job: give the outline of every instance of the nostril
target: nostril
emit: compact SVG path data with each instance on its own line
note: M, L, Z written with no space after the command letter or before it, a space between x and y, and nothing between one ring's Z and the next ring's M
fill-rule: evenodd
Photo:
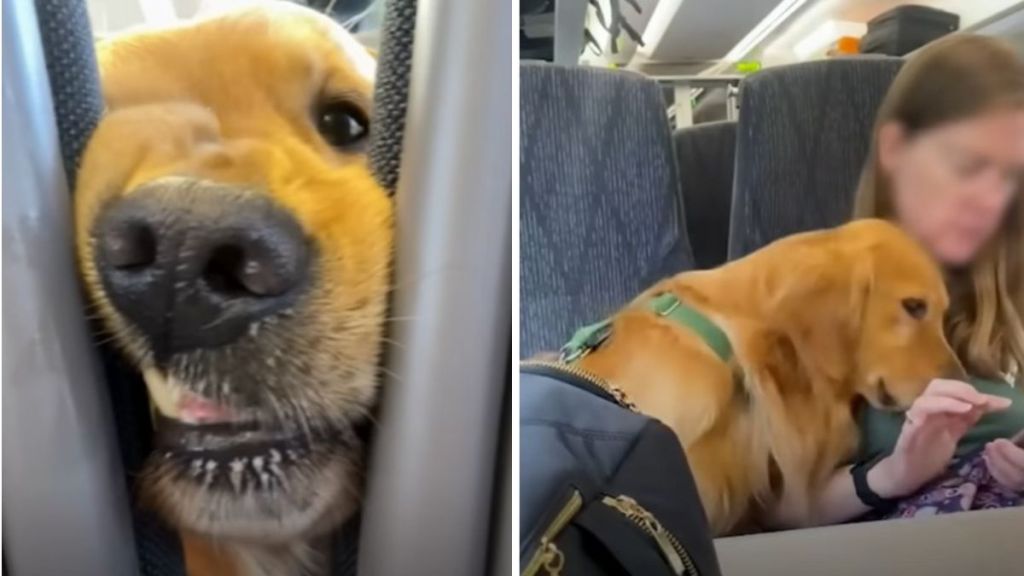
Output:
M244 247L240 245L226 244L213 250L203 272L203 277L208 287L213 291L227 297L241 297L245 296L270 297L283 295L293 286L292 278L282 270L277 270L271 265L270 258L260 253L257 246Z
M225 245L214 249L202 273L203 278L210 289L214 292L229 296L243 296L247 294L248 290L241 280L241 272L244 267L244 252L240 246L230 245Z
M275 296L283 294L290 288L290 282L286 281L284 277L278 274L264 261L251 258L245 261L242 269L241 278L242 284L251 292L261 296Z
M157 255L157 241L153 229L143 222L126 222L106 232L100 239L102 255L108 265L121 270L128 270L146 267L151 265L155 262Z

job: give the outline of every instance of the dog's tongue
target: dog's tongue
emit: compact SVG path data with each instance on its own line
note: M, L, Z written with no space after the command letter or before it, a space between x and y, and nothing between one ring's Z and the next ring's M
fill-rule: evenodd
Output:
M199 424L231 422L236 415L227 407L185 390L183 385L153 369L149 369L143 373L152 405L156 412L168 418L190 424Z
M178 409L180 419L185 422L194 423L207 423L228 422L233 419L233 414L229 408L193 394L186 393L180 398Z

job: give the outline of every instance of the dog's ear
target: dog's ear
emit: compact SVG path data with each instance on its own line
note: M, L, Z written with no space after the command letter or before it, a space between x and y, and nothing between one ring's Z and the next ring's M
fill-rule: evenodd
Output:
M822 440L801 432L814 427L810 424L794 427L791 421L782 426L783 414L820 414L831 396L842 389L854 366L857 341L874 281L873 257L827 242L778 253L787 261L770 266L778 276L766 275L763 296L768 307L764 334L746 343L747 356L757 358L749 364L759 385L750 389L764 410L754 412L763 420L757 426L773 431L758 441L771 442L770 449L782 472L781 491L786 497L785 514L786 522L802 523L814 519L815 511L806 494L813 492L833 471L815 447ZM842 407L846 412L833 413L828 420L835 421L849 417L848 408ZM770 476L771 469L762 471Z
M851 250L831 243L818 246L808 246L794 254L790 266L776 266L777 272L766 287L769 325L792 341L801 365L811 370L815 377L825 376L830 379L842 379L849 371L853 358L851 352L855 346L874 281L873 259L871 253Z

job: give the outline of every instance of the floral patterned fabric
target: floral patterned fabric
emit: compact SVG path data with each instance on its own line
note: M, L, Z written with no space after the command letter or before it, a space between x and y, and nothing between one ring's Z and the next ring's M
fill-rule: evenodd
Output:
M915 495L902 500L894 509L882 514L870 514L862 519L866 520L923 517L964 511L1011 507L1024 505L1024 494L1017 493L1002 486L991 476L983 460L980 452L975 452L955 461L946 473L924 487Z

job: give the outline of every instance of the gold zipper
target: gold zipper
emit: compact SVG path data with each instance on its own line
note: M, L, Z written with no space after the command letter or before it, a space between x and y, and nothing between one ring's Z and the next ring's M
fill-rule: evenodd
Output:
M543 568L549 576L558 576L564 567L565 559L563 554L554 543L554 539L579 511L582 507L583 501L582 496L578 490L573 490L568 501L548 526L542 535L539 546L522 572L522 576L534 576Z
M602 498L602 503L611 507L619 512L653 538L661 551L663 556L670 565L677 576L687 575L692 576L698 576L696 567L688 553L671 532L664 528L654 515L644 508L634 499L623 495L615 497L606 496Z
M530 366L543 367L561 371L582 379L599 388L611 396L616 403L622 407L634 412L639 412L635 404L629 400L624 392L620 389L610 384L605 380L585 370L574 365L561 362L540 360L527 360L521 362L521 366L530 367Z

